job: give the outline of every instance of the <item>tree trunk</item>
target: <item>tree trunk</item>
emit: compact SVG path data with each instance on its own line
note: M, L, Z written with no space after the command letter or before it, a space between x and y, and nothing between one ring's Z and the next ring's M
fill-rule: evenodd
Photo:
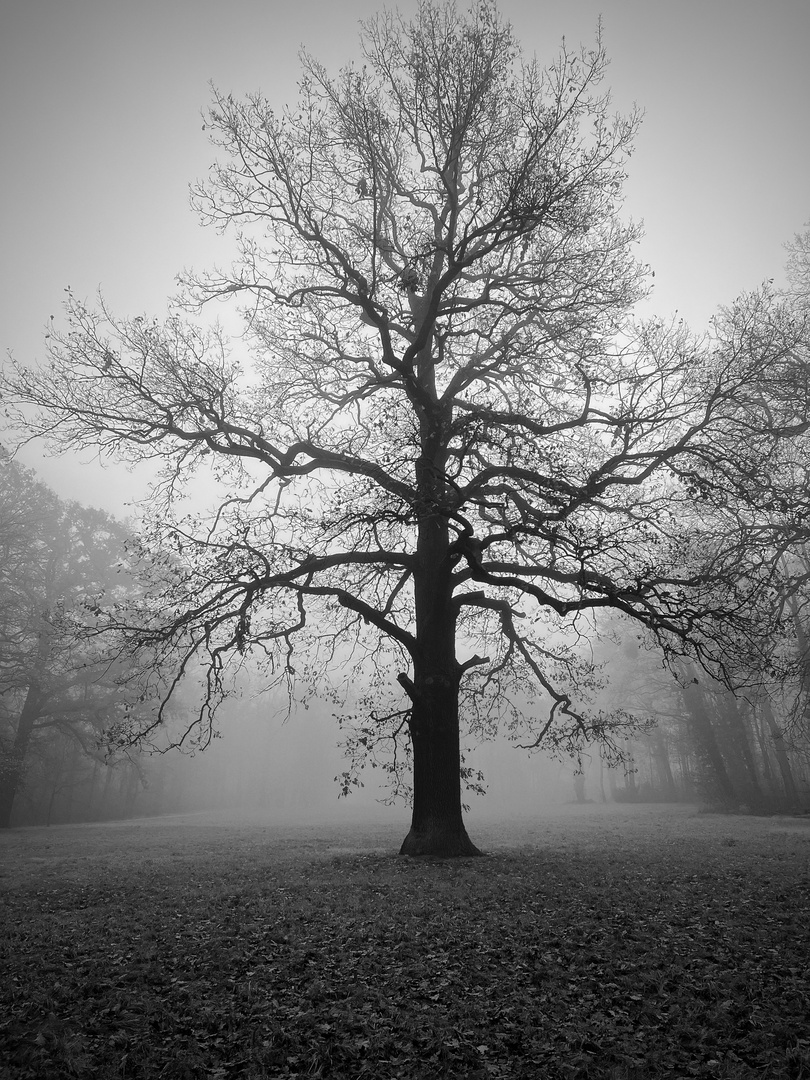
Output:
M660 729L656 728L651 737L651 745L654 759L662 791L668 799L673 800L677 799L677 790L671 767L667 743Z
M415 683L428 681L428 685L417 691L418 700L413 703L411 723L411 737L413 757L413 811L411 828L400 849L402 855L448 857L481 854L468 837L462 818L458 708L458 680L428 678Z
M733 809L738 805L739 799L727 771L726 767L709 714L705 696L696 681L686 683L682 690L683 698L686 706L691 736L694 742L698 765L704 783L708 780L710 787L715 791L706 793L713 797L727 809Z
M15 798L19 789L24 773L26 757L35 722L37 718L42 700L42 694L37 686L31 685L28 689L20 716L10 757L0 776L0 829L9 827Z
M449 534L446 521L438 514L427 514L419 524L417 548L418 567L414 575L414 595L417 651L415 656L413 681L403 674L399 679L411 698L410 734L413 758L413 812L411 828L400 849L402 855L444 857L467 856L481 854L468 837L462 818L459 718L459 692L462 670L455 656L456 617L454 612ZM427 503L436 472L432 467L425 467L419 472Z
M580 771L574 773L573 782L576 802L582 804L586 803L586 783L584 773Z
M751 727L755 746L759 751L758 756L763 780L771 794L781 794L777 789L776 779L771 761L771 755L765 728L765 722L759 709L755 709L751 718Z
M9 827L15 798L24 776L26 758L35 724L48 695L42 688L41 673L51 653L53 633L53 628L45 612L40 621L40 630L37 643L36 659L31 669L35 674L31 676L16 731L10 759L0 773L0 828Z
M781 774L785 792L788 803L791 808L796 808L801 804L782 730L777 722L768 699L763 699L760 703L762 714L770 732L773 748Z
M610 796L613 801L618 801L619 792L616 771L615 767L609 766L607 770L608 781Z
M733 773L735 786L743 796L745 804L751 809L762 807L765 802L748 736L748 725L741 711L737 698L730 692L725 692L722 696L717 709L726 737L722 743L721 748L730 769Z

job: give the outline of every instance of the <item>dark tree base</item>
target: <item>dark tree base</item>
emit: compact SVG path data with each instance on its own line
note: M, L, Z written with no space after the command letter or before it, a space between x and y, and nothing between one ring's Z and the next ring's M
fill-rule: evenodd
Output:
M408 856L427 856L443 858L479 856L483 853L471 842L463 824L451 827L437 822L421 828L412 826L400 849L400 854Z

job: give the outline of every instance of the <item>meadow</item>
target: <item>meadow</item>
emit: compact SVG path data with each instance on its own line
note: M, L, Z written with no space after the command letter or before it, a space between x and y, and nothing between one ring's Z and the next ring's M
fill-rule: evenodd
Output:
M395 854L408 822L276 824L258 815L206 813L107 824L15 829L0 835L0 886L3 916L0 994L0 1076L9 1080L64 1080L71 1077L134 1080L216 1080L307 1077L567 1080L700 1077L769 1080L810 1078L810 821L804 818L707 815L690 806L584 806L545 809L532 818L474 823L469 830L486 857L462 860L407 860Z

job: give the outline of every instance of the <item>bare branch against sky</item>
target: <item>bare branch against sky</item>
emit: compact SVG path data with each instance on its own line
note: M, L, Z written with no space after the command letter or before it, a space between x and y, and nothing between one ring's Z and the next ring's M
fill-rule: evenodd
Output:
M237 0L224 13L210 1L116 5L99 0L71 4L44 0L4 5L0 18L0 81L5 107L0 123L5 163L1 209L4 246L0 300L1 348L28 362L42 353L42 333L50 315L57 315L68 284L80 298L92 299L99 286L115 310L162 315L180 269L228 260L227 248L188 211L188 183L206 174L211 152L199 115L209 100L209 81L239 96L256 89L280 105L295 99L301 44L333 70L357 53L357 23L380 8L368 0L350 0L340 5L304 0L277 14L278 4ZM571 47L592 41L601 14L610 66L607 76L617 108L626 112L635 101L646 112L626 184L627 212L646 226L639 254L656 272L651 307L664 316L677 309L698 330L718 306L766 278L782 276L785 245L809 218L807 116L810 81L805 49L810 36L810 7L803 0L690 2L652 5L643 0L584 0L580 3L504 0L501 7L527 52L547 62L564 36ZM121 512L130 492L118 473L79 466L73 457L43 462L33 449L24 457L64 494Z

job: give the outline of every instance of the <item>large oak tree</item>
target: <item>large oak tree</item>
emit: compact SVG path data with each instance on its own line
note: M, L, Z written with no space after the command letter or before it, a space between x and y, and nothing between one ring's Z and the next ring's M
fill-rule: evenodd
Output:
M205 222L232 233L238 253L231 269L185 276L182 302L164 325L68 301L69 329L51 335L49 366L10 378L14 400L43 410L31 422L58 444L98 447L105 454L164 462L145 549L172 553L163 571L166 591L133 632L179 671L203 660L209 679L199 719L209 722L227 660L247 650L291 684L338 668L369 691L352 695L346 707L355 714L354 749L366 752L404 733L413 759L413 821L401 850L408 854L474 854L461 817L460 724L507 723L518 741L602 739L622 717L587 713L591 669L576 637L589 634L597 609L616 609L668 648L691 648L707 665L719 661L723 635L746 634L772 562L749 554L752 528L778 530L770 481L796 402L766 409L764 386L794 355L795 326L765 294L749 296L728 312L714 340L695 340L680 323L634 323L630 313L647 288L647 272L633 257L640 229L620 217L623 181L640 118L615 116L602 82L607 62L603 47L562 52L547 69L524 59L493 4L484 0L463 17L452 7L421 3L413 22L385 13L362 26L362 61L332 77L306 53L297 107L278 111L258 94L241 101L217 92L206 123L220 154L208 181L194 189L194 201ZM219 332L183 311L219 299L243 304L244 340L230 353ZM208 511L181 522L172 509L196 474L222 496ZM701 526L701 506L711 501L726 513L723 531Z

